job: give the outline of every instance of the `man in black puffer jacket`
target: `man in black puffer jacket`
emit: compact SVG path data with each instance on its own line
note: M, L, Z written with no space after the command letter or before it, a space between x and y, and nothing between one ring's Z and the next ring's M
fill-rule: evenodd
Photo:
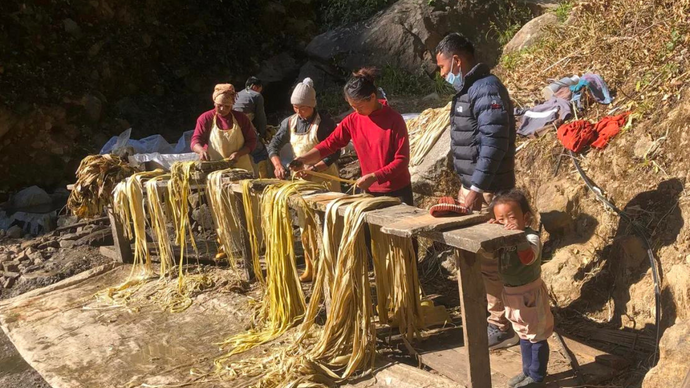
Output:
M474 48L471 42L460 34L453 33L446 36L438 45L436 58L441 74L455 89L457 93L453 99L450 116L451 124L451 145L454 158L454 167L462 182L463 187L458 194L459 201L469 208L479 210L490 203L494 193L515 188L515 151L516 129L512 105L506 88L497 77L491 74L488 65L475 61ZM489 313L488 324L489 347L493 349L511 346L518 342L518 338L505 316L502 298L503 287L498 274L498 261L492 256L482 257L482 270L487 296Z

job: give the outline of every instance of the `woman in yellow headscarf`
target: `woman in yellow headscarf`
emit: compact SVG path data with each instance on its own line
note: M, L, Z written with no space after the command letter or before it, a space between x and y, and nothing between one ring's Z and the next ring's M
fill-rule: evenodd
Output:
M224 159L236 162L234 167L253 172L253 168L249 154L255 147L257 140L256 133L248 117L244 114L232 109L237 94L232 84L217 84L214 89L212 97L215 107L199 116L194 133L191 140L191 149L198 154L201 160L220 160Z
M237 94L232 84L217 84L214 89L212 97L215 107L199 116L194 133L191 140L191 149L199 155L200 160L227 160L236 162L233 167L244 169L253 173L254 169L249 154L256 147L257 139L256 132L250 120L245 114L232 109ZM219 249L215 259L219 260L227 256L219 240Z

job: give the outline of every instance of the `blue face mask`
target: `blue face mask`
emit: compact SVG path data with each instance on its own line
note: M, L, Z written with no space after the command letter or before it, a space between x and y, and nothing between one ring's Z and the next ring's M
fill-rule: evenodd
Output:
M462 74L461 70L457 76L453 72L454 58L451 62L451 65L450 70L448 73L445 78L446 82L447 82L453 86L458 92L461 87L463 82Z

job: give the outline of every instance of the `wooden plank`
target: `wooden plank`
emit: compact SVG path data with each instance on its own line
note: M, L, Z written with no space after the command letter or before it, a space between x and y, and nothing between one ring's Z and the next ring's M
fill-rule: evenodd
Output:
M500 225L484 223L449 231L432 231L420 233L420 236L425 237L444 244L470 252L475 253L481 250L488 252L492 252L498 249L508 246L516 245L524 239L524 232L507 230Z
M243 270L246 280L251 283L255 280L255 275L253 265L253 254L259 255L259 252L252 252L247 224L246 216L241 195L233 195L235 199L241 226L240 230L242 246Z
M607 366L620 370L627 368L630 364L630 361L622 357L605 352L591 347L578 341L573 338L563 334L560 335L570 351L577 354L578 359L582 358L588 361L594 361ZM551 337L549 340L550 347L559 348L558 343Z
M125 235L123 225L119 222L119 218L115 216L111 207L107 207L107 213L109 218L112 231L112 235L114 244L119 261L123 263L134 263L134 258L129 239Z
M456 264L459 271L458 281L462 314L464 343L468 354L468 364L466 368L468 377L468 388L491 388L491 378L487 331L485 292L482 277L479 257L475 253L456 250Z
M306 195L303 196L303 198L312 209L323 212L327 209L326 208L330 202L338 198L345 196L346 194L334 192L324 192L326 193L321 193Z
M423 213L417 216L403 219L395 222L387 226L382 227L382 232L408 238L426 232L448 230L486 222L491 218L487 213L477 213L465 216L451 217L434 217L426 211L423 210Z

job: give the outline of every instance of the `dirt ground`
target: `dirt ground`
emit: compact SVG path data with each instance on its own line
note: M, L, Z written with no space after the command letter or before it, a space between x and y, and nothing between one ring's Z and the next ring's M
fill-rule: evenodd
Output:
M51 258L52 264L47 266L54 270L43 269L34 273L30 276L24 276L12 289L3 289L0 294L0 299L7 299L41 287L56 283L61 280L112 260L97 253L99 248L89 247L80 247L75 249L62 250ZM15 388L51 388L40 375L24 361L4 332L0 331L0 387ZM0 247L5 247L21 242L17 240L5 240L0 243Z

